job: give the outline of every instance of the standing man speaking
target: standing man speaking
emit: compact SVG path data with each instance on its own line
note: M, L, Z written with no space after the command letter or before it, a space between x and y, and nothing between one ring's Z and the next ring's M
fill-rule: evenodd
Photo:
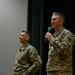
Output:
M72 67L72 56L73 46L75 43L75 35L70 31L64 28L66 27L62 26L64 25L65 19L63 14L62 13L54 12L52 15L51 19L51 23L52 27L55 31L53 35L49 32L48 31L45 35L45 37L49 42L49 47L48 56L48 60L46 65L46 69L47 75L72 75L73 70Z

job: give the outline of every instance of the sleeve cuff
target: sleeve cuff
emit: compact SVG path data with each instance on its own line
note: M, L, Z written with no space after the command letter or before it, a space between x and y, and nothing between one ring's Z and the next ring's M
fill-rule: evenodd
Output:
M54 45L53 44L55 40L55 38L52 38L51 42L50 40L50 45Z

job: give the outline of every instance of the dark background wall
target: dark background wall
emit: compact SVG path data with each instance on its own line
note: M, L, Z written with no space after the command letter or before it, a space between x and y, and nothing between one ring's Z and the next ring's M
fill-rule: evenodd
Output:
M66 3L66 0L44 0L44 22L43 20L44 24L44 35L45 33L46 32L48 27L52 25L50 24L51 14L54 12L59 12L63 14L64 14L65 18L65 26L64 24L65 28L66 28L73 32L75 35L75 8L74 10L75 4L74 5L75 2L72 0L68 0ZM48 45L48 43L44 43L44 49L45 49L43 53L44 57L43 56L44 60L43 58L44 62L44 69L45 67L45 66L47 59ZM75 57L74 54L75 56L75 51L73 51L73 58ZM55 31L52 30L51 32L53 33ZM73 64L75 61L75 60L73 60ZM74 49L75 49L75 48L74 47ZM74 68L74 65L73 66Z
M47 58L48 54L47 55L48 51L48 42L45 42L45 40L44 36L49 26L51 26L50 22L51 16L53 12L59 12L63 14L64 14L66 22L65 21L64 27L68 29L75 34L75 18L74 20L75 16L75 8L74 10L75 5L73 0L66 0L68 1L62 0L35 0L37 1L33 0L32 1L30 0L29 1L29 9L28 7L29 12L28 15L29 13L28 18L28 29L31 33L32 37L31 41L32 39L31 44L33 45L37 48L40 55L43 61L43 65L42 65L40 73L37 74L40 75L46 75L45 67L46 67ZM52 30L51 32L53 35L54 31L54 30ZM75 51L73 54L73 58L75 57L75 55L74 57ZM73 62L74 64L74 59Z
M75 14L75 10L74 12L75 8L74 10L75 4L74 5L75 2L72 0L68 0L67 2L64 0L61 1L57 0L45 0L47 1L44 0L44 18L45 26L48 27L46 25L50 26L48 25L50 25L50 21L51 15L53 12L58 12L63 13L66 19L65 27L75 33L74 31L74 27L75 21L74 22ZM47 29L46 27L45 29Z

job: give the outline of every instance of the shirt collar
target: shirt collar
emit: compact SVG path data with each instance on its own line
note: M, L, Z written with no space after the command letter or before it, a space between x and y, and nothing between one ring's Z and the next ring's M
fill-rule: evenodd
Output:
M54 33L54 36L56 36L60 34L65 28L63 28L59 31Z
M30 45L28 43L26 46L22 46L19 50L20 51L25 51L25 49L28 48L26 47Z

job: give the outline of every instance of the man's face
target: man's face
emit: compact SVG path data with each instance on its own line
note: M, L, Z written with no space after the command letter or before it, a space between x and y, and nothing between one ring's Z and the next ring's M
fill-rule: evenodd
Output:
M28 41L28 35L24 32L22 32L19 37L21 43L26 43L24 42Z
M58 16L60 15L53 15L51 19L51 22L52 28L56 29L56 28L61 26L63 24L63 20Z

